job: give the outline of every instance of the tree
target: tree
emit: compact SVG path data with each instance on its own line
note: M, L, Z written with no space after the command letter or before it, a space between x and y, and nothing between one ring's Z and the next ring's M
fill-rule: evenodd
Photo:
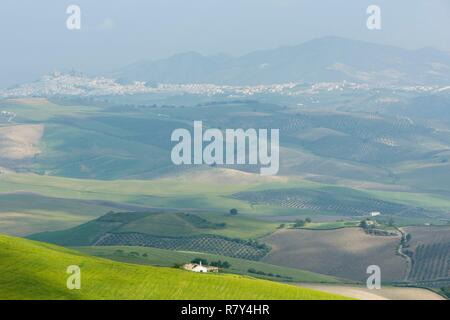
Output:
M236 208L232 208L234 209L231 209L229 213L231 214L229 215L237 215L238 214L238 210Z
M393 218L390 218L388 224L390 226L394 226L394 222L395 223Z
M261 275L265 275L267 274L263 271L256 271L256 274Z
M311 223L312 221L313 220L309 217L308 216L305 220L306 223Z
M360 227L364 229L367 229L369 225L368 224L367 220L362 220L360 223Z
M294 224L294 227L299 228L299 227L303 227L305 225L305 221L298 219L297 219Z

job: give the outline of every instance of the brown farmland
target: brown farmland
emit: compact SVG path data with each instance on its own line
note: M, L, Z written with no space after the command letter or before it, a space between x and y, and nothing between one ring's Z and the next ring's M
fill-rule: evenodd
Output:
M406 270L406 260L396 254L399 237L369 236L359 228L346 228L342 229L318 231L295 229L280 230L265 238L265 242L272 246L272 251L264 258L265 262L294 268L305 269L311 271L364 282L368 277L366 270L369 265L378 265L381 269L382 281L390 281L403 280Z

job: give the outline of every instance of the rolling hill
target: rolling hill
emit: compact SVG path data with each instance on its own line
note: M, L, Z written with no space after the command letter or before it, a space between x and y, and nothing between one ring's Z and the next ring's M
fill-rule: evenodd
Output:
M0 299L156 299L344 299L344 297L272 282L239 276L216 274L198 274L176 269L145 266L122 263L89 256L60 247L8 236L0 235ZM78 265L81 270L81 290L70 290L66 288L67 275L66 270L69 265Z
M269 251L268 247L252 239L242 239L229 237L215 232L227 229L226 223L215 223L203 218L198 215L180 212L161 212L157 213L143 212L126 212L124 213L109 213L99 218L73 228L61 231L47 232L31 235L29 238L65 246L113 246L117 245L153 247L172 250L205 252L252 260L259 260Z

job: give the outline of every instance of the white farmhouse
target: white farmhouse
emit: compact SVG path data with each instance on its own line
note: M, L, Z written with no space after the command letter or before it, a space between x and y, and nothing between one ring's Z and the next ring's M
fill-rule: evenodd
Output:
M186 264L182 267L186 270L188 270L190 271L204 273L208 272L208 271L207 267L202 266L201 260L199 264L192 263Z
M370 213L370 216L373 217L381 215L381 212L375 211L374 211Z
M218 267L210 266L203 266L201 262L201 260L199 264L194 263L190 263L183 265L183 269L194 272L206 273L209 272L218 272L219 270L219 268Z

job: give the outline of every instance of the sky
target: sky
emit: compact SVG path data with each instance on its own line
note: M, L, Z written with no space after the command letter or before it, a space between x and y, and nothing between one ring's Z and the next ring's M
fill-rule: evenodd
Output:
M315 38L332 35L413 49L424 47L434 47L450 51L450 0L112 0L1 0L0 5L0 88L34 80L43 74L58 70L64 71L73 69L91 74L106 73L137 61L162 58L185 51L195 51L205 54L224 53L234 55L240 55L256 50L273 48L284 45L296 45ZM382 30L368 30L366 26L367 15L366 8L373 3L381 8ZM68 30L66 26L67 15L66 10L69 5L78 5L81 10L81 30Z

